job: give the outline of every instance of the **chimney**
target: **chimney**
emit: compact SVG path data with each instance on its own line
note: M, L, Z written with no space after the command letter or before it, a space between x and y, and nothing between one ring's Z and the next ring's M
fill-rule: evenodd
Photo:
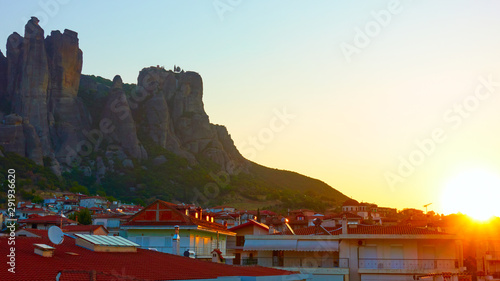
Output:
M348 234L347 223L347 218L345 214L344 214L342 218L342 233L343 235Z
M313 222L316 227L316 232L314 233L318 234L322 233L320 232L320 228L322 223L322 220L318 218L315 218L313 221Z
M180 255L180 243L179 226L177 225L173 228L175 228L175 233L173 237L172 238L172 254L176 255Z
M275 229L273 225L270 225L269 228L269 234L274 234L275 233Z
M199 206L196 210L198 214L198 218L201 220L203 220L202 212L202 208L200 207Z
M45 244L32 244L35 246L34 253L41 256L46 257L52 257L54 253L55 248L47 245Z

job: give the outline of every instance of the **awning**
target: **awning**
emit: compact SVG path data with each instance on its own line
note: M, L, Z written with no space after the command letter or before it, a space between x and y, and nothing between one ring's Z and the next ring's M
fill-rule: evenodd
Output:
M330 241L312 240L299 240L297 243L296 251L317 251L315 252L322 251L338 251L339 247L339 243L338 241L334 241L328 240Z
M261 250L265 251L282 250L287 251L287 250L291 251L295 251L296 249L297 244L297 240L246 240L243 249L246 250L250 251Z
M317 252L324 251L339 251L339 242L334 240L329 240L325 241L319 240L273 240L265 240L267 239L259 240L254 240L246 239L243 249L249 251L272 251L276 250L293 251L313 251Z

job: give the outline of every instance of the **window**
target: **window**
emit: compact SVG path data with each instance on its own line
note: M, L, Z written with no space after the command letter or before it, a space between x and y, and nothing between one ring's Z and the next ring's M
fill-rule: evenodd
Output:
M145 236L137 236L136 239L136 243L142 246L143 247L149 247L149 243L150 241L149 237Z
M245 236L236 236L236 246L244 246L245 240Z

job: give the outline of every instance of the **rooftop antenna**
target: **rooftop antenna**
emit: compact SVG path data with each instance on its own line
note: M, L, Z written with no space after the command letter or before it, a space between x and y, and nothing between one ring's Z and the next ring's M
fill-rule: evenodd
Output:
M49 240L53 243L53 244L58 245L62 243L64 239L64 235L62 231L59 227L55 226L51 226L48 231Z
M426 215L427 213L427 207L433 203L429 203L423 206L424 207L426 208Z

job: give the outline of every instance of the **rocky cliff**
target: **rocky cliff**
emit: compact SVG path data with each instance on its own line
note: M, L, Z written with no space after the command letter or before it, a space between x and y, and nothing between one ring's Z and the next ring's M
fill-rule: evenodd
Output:
M24 37L14 32L9 38L7 44L7 57L0 53L0 97L4 106L0 109L4 120L0 128L0 144L8 151L12 151L29 158L39 164L43 164L43 157L48 157L57 175L86 160L94 160L91 156L101 153L110 158L117 156L122 164L129 166L148 158L148 154L140 139L140 134L162 147L188 160L189 164L196 164L203 159L208 159L230 174L238 167L247 165L247 161L241 156L224 127L211 124L203 106L203 85L201 76L194 72L172 72L159 67L149 67L140 71L137 84L125 92L121 78L116 76L111 85L103 85L91 80L81 79L83 56L76 31L51 31L50 36L44 37L44 31L39 25L39 20L34 17L26 24ZM90 171L100 170L102 175L109 167L97 169L97 162L91 161ZM85 103L79 93L87 98ZM95 105L96 111L93 102L105 105Z
M337 200L341 203L345 196L324 183L295 173L262 167L245 159L239 152L225 126L211 124L203 104L203 82L199 73L177 69L167 70L160 66L143 68L139 73L136 84L125 84L118 75L112 80L90 75L82 75L83 53L79 48L78 34L72 30L53 31L46 38L37 18L33 17L25 26L24 36L14 33L8 38L6 56L0 52L0 147L0 167L8 169L14 166L30 189L37 186L42 189L68 189L80 192L107 194L123 200L142 202L156 198L204 204L230 202L264 202L284 208L304 207L308 208L325 207ZM25 162L27 157L34 162Z

